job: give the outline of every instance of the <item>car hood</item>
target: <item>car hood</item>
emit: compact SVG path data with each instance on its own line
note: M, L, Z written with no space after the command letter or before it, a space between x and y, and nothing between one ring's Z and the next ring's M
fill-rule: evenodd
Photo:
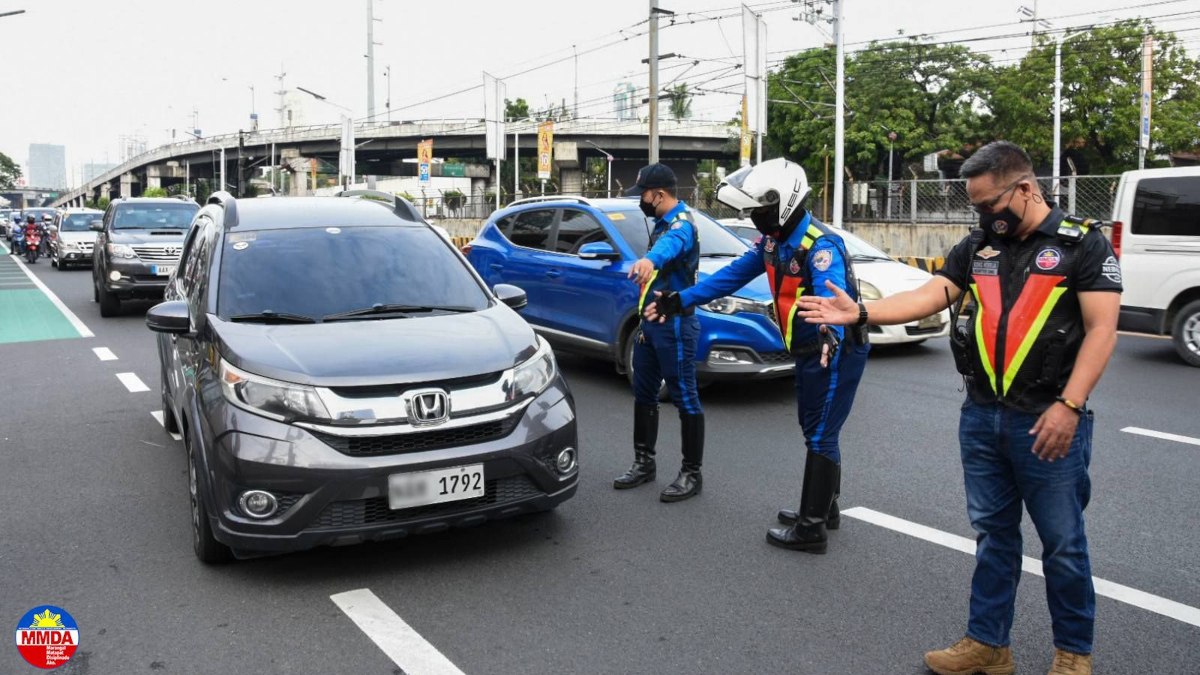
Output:
M770 302L772 297L766 275L762 274L753 280L742 288L731 293L732 296L755 301ZM738 258L702 258L699 262L699 272L698 277L699 281L703 281L709 276L719 271L736 260Z
M931 279L932 275L920 269L895 261L880 261L856 262L854 266L855 275L861 280L872 284L885 296L917 288Z
M60 241L71 243L90 242L94 242L96 238L97 233L90 231L70 231L68 232L58 231L58 237Z
M294 383L331 387L436 382L500 372L525 361L537 350L536 336L526 322L506 306L498 305L479 312L402 319L346 321L329 323L272 325L226 322L212 315L208 316L216 333L220 355L236 367L263 376Z
M109 231L108 239L109 243L115 243L131 245L150 244L166 244L181 245L187 230L174 230L170 229L154 230L137 229L133 230L123 230L117 229Z

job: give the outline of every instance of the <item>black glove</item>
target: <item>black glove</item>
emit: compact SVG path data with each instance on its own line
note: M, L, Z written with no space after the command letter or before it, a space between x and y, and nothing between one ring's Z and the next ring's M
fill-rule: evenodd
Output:
M667 291L655 301L657 312L661 317L670 318L684 314L684 308L680 294L674 291Z
M832 363L835 358L841 342L837 334L833 329L823 325L820 330L821 353L825 355L824 361L825 365ZM825 347L828 346L828 352L825 354Z

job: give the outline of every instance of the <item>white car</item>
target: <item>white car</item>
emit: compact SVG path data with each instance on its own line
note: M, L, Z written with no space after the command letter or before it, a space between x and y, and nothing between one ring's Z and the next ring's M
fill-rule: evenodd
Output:
M924 271L899 262L850 232L830 226L841 236L846 245L860 288L862 300L876 300L919 287L931 279L932 275ZM938 313L917 321L895 326L870 326L870 340L873 345L910 344L919 343L931 338L947 337L949 333L949 311L943 310ZM752 244L762 235L746 220L722 219L720 222L744 240Z

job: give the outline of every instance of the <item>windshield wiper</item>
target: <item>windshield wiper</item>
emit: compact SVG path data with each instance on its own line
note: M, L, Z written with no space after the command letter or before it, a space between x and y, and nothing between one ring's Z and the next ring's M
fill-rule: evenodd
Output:
M474 308L459 306L428 306L401 304L391 304L377 303L369 307L327 315L322 320L326 322L388 314L397 314L403 316L413 313L419 313L441 311L460 313L475 311Z
M232 316L229 320L232 322L257 322L270 323L274 322L283 323L316 323L316 319L307 316L282 312L274 312L270 310L265 310L257 314L245 314Z
M870 255L860 254L855 254L851 256L851 261L891 261L892 259L888 257Z

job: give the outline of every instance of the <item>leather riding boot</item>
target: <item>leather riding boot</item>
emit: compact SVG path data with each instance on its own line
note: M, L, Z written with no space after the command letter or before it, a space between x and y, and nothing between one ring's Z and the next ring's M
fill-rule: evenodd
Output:
M634 424L634 439L635 459L630 469L614 480L614 489L630 489L654 480L656 476L655 449L658 432L658 416L659 410L657 406L635 403Z
M826 526L826 530L835 530L840 529L841 516L838 503L840 495L840 480L841 476L839 470L838 483L830 509L827 517ZM782 509L777 513L777 518L780 523L786 525L794 525L798 517L798 511L790 509Z
M795 524L787 528L772 528L767 535L767 543L777 547L816 553L825 553L827 548L826 523L839 480L840 466L828 458L810 450L807 454L799 517Z
M702 488L701 464L703 460L704 438L704 415L694 415L680 414L683 460L681 471L675 481L661 493L660 499L665 502L676 502L685 500L699 494Z

